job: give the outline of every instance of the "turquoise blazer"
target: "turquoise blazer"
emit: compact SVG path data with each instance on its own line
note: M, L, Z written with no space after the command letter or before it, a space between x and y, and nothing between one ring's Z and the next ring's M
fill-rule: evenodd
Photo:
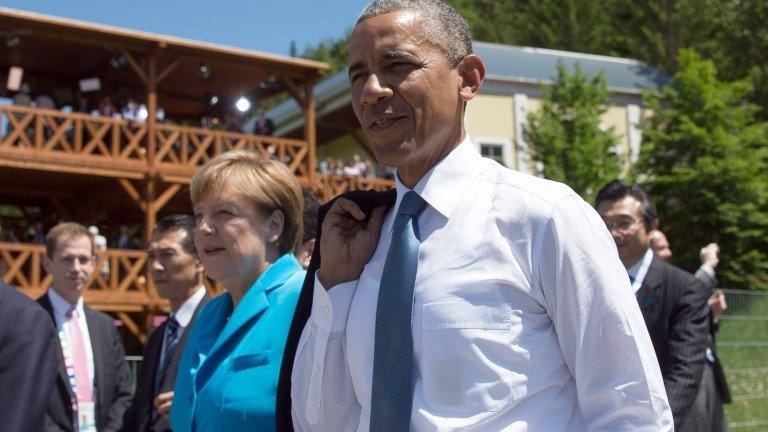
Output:
M266 432L275 430L276 388L288 332L306 271L302 269L292 254L285 254L269 267L250 288L234 311L230 293L225 293L214 299L200 311L190 334L179 365L170 415L171 426L174 432L188 432L245 431Z

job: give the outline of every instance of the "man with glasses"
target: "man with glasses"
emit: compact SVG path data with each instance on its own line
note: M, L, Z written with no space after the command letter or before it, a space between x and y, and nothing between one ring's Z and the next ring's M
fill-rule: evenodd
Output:
M614 180L602 188L597 195L596 208L608 227L616 244L620 258L626 269L654 346L661 370L669 402L672 409L676 431L699 431L708 430L704 422L706 413L694 404L703 372L708 331L708 321L707 292L698 280L690 274L655 257L650 246L651 232L659 226L655 207L641 187Z

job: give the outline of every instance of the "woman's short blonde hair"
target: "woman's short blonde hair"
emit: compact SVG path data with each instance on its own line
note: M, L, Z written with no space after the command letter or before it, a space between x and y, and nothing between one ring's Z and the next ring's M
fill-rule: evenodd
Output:
M284 164L265 158L253 151L238 150L221 154L208 161L196 172L191 181L190 192L193 205L197 203L207 195L220 193L229 190L242 194L254 202L256 209L267 215L279 209L284 217L284 228L278 243L280 254L294 252L300 244L303 229L302 224L303 200L298 180Z

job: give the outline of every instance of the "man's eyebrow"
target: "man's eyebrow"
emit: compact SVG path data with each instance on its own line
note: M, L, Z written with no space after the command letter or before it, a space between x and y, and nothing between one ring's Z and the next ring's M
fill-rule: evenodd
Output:
M364 68L363 63L361 62L357 62L349 66L348 71L348 75L350 76L354 73Z
M383 54L382 58L387 61L403 59L407 59L410 60L415 59L413 55L409 53L401 51L387 51Z

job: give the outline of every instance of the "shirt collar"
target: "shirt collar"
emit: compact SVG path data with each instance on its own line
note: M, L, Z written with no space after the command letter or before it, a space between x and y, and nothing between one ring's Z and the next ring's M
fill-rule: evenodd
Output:
M462 142L432 168L420 179L412 190L425 200L429 206L433 208L444 217L448 218L461 199L462 193L469 184L482 170L482 158L468 136ZM405 194L411 190L400 181L399 176L395 175L395 184L397 195L394 209L398 209Z
M205 295L206 292L204 287L200 286L195 293L185 300L176 312L171 314L174 317L181 327L187 327L193 316L196 308Z
M72 310L73 306L77 309L79 315L83 316L84 311L83 306L83 301L82 296L79 297L77 303L74 305L69 302L65 299L52 288L47 293L53 309L56 315L66 318L68 313Z
M637 292L641 286L648 269L653 258L653 252L651 248L648 248L644 256L637 262L631 267L627 271L628 275L633 279L632 286L634 291Z

